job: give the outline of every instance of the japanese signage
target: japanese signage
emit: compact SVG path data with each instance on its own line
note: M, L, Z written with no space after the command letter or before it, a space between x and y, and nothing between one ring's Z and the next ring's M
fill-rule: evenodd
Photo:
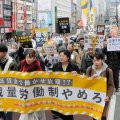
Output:
M0 0L0 27L4 26L3 25L3 0Z
M102 48L103 46L104 36L102 35L96 35L92 36L87 34L84 36L84 49L87 49L92 47L93 48Z
M60 34L66 33L70 33L70 27L69 22L69 18L58 18L58 29Z
M12 26L12 0L7 0L5 1L4 2L3 7L4 9L3 8L4 14L4 27L11 28Z
M31 41L31 34L29 32L19 31L17 34L17 36L18 42L23 43Z
M107 50L110 51L120 51L120 38L109 38L108 40L107 38L108 45L107 46Z
M50 44L46 45L45 43L44 48L44 50L46 54L56 54L57 52L57 50L56 45L52 44L54 45L48 45Z
M104 35L105 33L105 25L97 25L97 34L100 35Z
M7 71L9 72L0 72L0 107L2 111L7 111L18 112L22 114L25 114L37 111L44 110L54 110L66 115L70 115L83 114L91 116L97 120L101 120L101 118L103 111L105 103L104 100L106 96L106 82L105 78L101 78L97 79L89 78L85 76L78 74L74 76L70 73L62 72L51 72L51 73L39 71L39 72L24 73L16 72L10 71L12 72Z
M38 28L40 29L35 29L36 39L37 47L42 47L45 42L48 41L48 28Z
M17 4L15 0L12 4L13 8L14 7L12 15L12 29L15 30L16 30L16 21L17 19L16 16L17 18L16 14L17 10L16 12L17 8Z

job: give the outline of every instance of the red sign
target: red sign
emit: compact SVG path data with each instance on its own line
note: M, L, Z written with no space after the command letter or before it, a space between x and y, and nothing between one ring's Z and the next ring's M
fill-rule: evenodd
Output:
M15 30L16 30L16 15L17 3L15 1L13 4L14 7L12 8L14 8L12 16L12 29Z
M3 0L0 0L0 27L4 26L3 25Z

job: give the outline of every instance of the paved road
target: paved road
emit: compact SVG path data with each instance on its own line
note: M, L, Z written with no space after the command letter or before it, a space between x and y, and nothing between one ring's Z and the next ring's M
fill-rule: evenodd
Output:
M93 119L87 116L84 116L80 115L82 116L78 115L76 116L74 116L74 120L91 120ZM53 120L53 119L52 115L50 111L49 111L47 112L46 113L46 118L47 116L46 120ZM19 120L19 114L18 113L14 113L14 117L13 120ZM60 119L55 119L58 120L62 120Z

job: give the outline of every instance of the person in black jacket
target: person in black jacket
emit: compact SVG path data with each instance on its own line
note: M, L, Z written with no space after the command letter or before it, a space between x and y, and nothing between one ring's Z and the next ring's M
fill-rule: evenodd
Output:
M71 72L76 73L74 72L79 73L80 73L80 71L77 65L70 61L71 55L69 51L70 50L63 50L59 52L60 58L59 57L60 60L61 61L53 65L52 71L56 72L56 71ZM55 111L53 111L51 112L55 115L54 118L55 119L59 118L59 117L63 120L73 120L73 115L64 115Z
M105 39L104 44L103 52L106 56L106 61L104 61L108 64L109 68L111 68L113 71L114 85L115 83L116 92L120 91L119 90L119 63L120 55L120 51L107 51L107 42Z

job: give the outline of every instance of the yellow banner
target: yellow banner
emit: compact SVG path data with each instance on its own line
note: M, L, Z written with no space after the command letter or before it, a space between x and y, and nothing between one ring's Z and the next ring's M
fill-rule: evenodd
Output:
M29 73L11 72L7 71L9 72L0 72L0 110L3 111L9 111L23 113L25 114L37 111L46 110L53 110L57 111L66 115L71 115L82 114L90 116L95 118L96 119L101 120L101 118L103 110L105 104L104 100L106 96L106 78L92 79L82 75L78 74L74 76L70 73L56 72L47 73L49 72L35 72Z
M81 0L81 4L82 12L82 19L84 27L88 26L87 25L88 19L89 8L88 10L88 0Z

